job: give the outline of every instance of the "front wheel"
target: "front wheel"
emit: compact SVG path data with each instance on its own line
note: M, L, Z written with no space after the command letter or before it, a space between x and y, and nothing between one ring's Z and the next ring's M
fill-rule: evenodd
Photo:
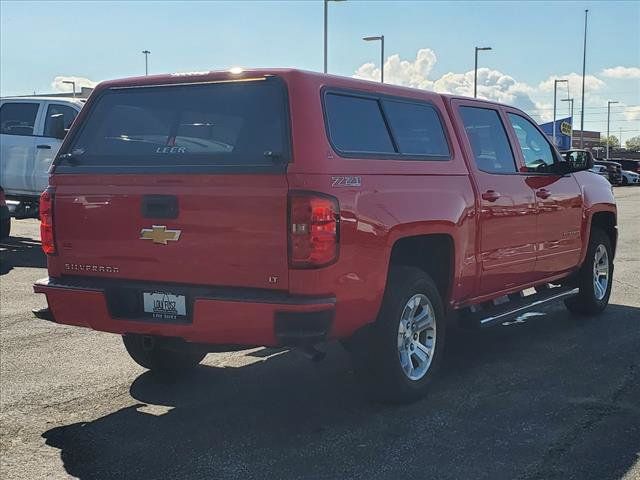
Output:
M152 371L159 373L180 373L195 368L207 354L194 346L184 345L179 349L170 349L161 339L150 336L128 334L123 336L123 342L127 351L133 360L141 366Z
M628 183L628 179L625 177L623 177L622 180L622 185L627 185Z
M594 227L591 232L586 258L577 276L577 285L579 289L579 294L566 300L565 304L571 312L588 315L594 315L603 311L608 304L612 286L613 264L613 254L609 237L601 229Z
M435 283L426 273L419 269L411 267L392 267L380 312L377 321L366 330L357 335L351 343L351 351L356 369L368 390L375 399L385 402L396 403L403 403L417 400L425 394L438 368L444 347L445 329L444 311L441 298Z

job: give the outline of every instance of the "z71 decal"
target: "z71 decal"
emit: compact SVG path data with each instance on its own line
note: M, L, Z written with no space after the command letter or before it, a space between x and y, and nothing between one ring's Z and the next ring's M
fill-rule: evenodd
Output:
M333 187L359 187L363 184L360 176L332 176L331 179L332 184L330 185Z

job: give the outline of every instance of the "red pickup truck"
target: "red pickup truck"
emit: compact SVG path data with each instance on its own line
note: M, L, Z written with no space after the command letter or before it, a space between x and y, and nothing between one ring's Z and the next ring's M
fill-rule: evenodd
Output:
M441 362L448 321L472 328L505 322L548 302L563 300L571 311L593 315L605 309L610 295L617 234L615 201L608 181L586 170L591 166L584 156L561 156L527 114L515 108L491 102L296 70L271 69L153 76L104 82L96 88L65 140L51 170L49 187L41 197L42 246L47 255L49 277L34 284L35 291L47 295L48 308L35 313L41 318L122 335L129 354L141 365L152 370L175 372L196 366L208 352L233 350L255 346L295 346L313 353L319 341L342 339L371 394L385 401L410 401L423 395Z

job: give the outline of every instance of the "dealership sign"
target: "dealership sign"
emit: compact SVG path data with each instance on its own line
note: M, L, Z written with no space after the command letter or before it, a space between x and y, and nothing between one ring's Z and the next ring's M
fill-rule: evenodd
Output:
M561 150L568 150L571 148L572 126L572 117L567 117L567 118L556 120L555 145ZM553 141L553 121L540 125L540 127L550 140Z

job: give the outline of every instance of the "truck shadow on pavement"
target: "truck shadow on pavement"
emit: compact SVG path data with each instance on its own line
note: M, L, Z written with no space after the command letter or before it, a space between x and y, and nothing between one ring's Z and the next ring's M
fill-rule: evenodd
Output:
M428 397L412 405L391 407L369 403L358 387L345 352L337 345L331 345L326 361L313 365L290 352L272 356L243 367L200 366L192 375L173 381L159 379L147 371L135 379L129 391L137 403L95 420L54 428L43 434L47 445L60 449L66 472L82 479L115 478L398 478L619 479L637 462L640 449L640 352L638 346L639 308L613 304L598 320L578 321L559 307L534 321L478 332L451 332L442 375L435 381Z
M0 275L5 275L15 267L46 268L47 265L46 258L40 246L40 242L28 237L11 237L0 242Z

